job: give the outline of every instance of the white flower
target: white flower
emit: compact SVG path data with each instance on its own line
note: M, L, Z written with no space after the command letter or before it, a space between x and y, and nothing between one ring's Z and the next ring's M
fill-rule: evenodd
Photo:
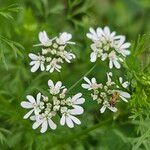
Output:
M112 69L113 68L113 64L118 70L121 66L119 62L118 63L118 58L115 51L111 51L108 56L109 58L109 68Z
M81 123L81 121L73 115L79 115L83 113L83 111L81 111L81 110L77 108L73 109L67 109L66 107L62 107L61 111L62 115L61 119L60 120L60 124L63 125L67 124L68 127L73 128L74 126L74 124L76 124L80 125Z
M81 97L82 95L82 93L77 93L79 94L74 95L71 100L72 102L72 107L74 107L74 108L79 110L80 108L80 112L83 112L84 111L82 107L81 106L77 106L84 103L85 101L85 99Z
M66 87L62 86L62 82L60 81L59 81L54 85L53 81L52 80L48 80L48 85L50 89L50 93L53 95L55 95L61 92L59 91L64 88Z
M62 64L62 60L60 59L53 58L53 59L49 64L48 66L47 64L46 71L49 71L51 73L55 70L57 70L59 73L61 68L63 68L57 63L60 63L61 62Z
M103 114L106 109L107 108L113 112L117 112L117 108L116 107L112 107L108 101L104 101L103 104L102 108L100 110L101 114L102 112Z
M90 79L92 80L91 81L86 77L84 77L84 79L87 83L86 84L82 84L81 86L86 89L90 90L94 89L98 89L101 85L99 83L98 85L95 78Z
M75 43L70 41L72 37L73 36L69 33L65 32L61 33L60 33L59 37L56 39L57 43L61 45L70 44L75 44Z
M130 46L132 44L128 43L130 42L124 43L125 41L125 37L122 37L119 42L118 45L116 45L117 52L120 53L125 57L128 55L130 55L130 51L128 50L127 50Z
M90 30L90 33L87 33L87 37L93 41L93 42L91 45L91 47L92 51L90 55L90 61L93 62L94 62L99 58L103 61L107 59L108 57L109 61L109 67L112 68L114 66L119 69L121 67L120 62L122 62L124 57L125 57L131 53L129 52L131 51L127 50L130 46L130 43L125 43L125 36L119 35L120 36L116 36L116 33L110 31L109 27L105 26L104 29L98 27L95 31L93 28L88 29Z
M32 66L31 71L34 72L41 68L41 71L43 71L45 70L50 72L51 73L55 71L55 70L59 72L62 67L62 63L67 62L67 63L71 63L71 62L75 57L75 55L68 50L67 49L67 45L70 44L75 44L75 43L70 41L72 37L72 35L71 34L66 32L60 33L58 37L53 37L55 38L50 39L45 31L39 33L39 39L41 43L33 46L43 46L40 53L42 54L40 55L41 54L36 55L31 53L29 56L32 60L33 61L29 64Z
M65 59L66 62L71 63L71 60L74 59L75 59L75 55L73 53L65 51L64 51L60 53L60 56L64 59Z
M88 38L92 40L94 42L98 41L101 36L101 35L103 31L102 32L101 28L97 28L96 31L92 28L89 29L89 31L91 32L86 34Z
M39 112L39 106L41 97L41 93L38 93L36 97L36 101L35 98L33 96L29 95L26 96L28 97L26 97L29 102L23 101L22 103L21 101L21 106L26 109L31 109L24 117L24 119L26 119L34 112L36 114L40 113Z
M36 118L36 120L32 126L33 129L35 129L39 127L41 124L41 128L40 132L43 133L47 131L48 127L48 126L53 130L54 130L58 127L57 126L52 120L51 117L46 117L45 115L43 116L41 115L40 117Z
M116 84L112 81L111 76L112 78L112 72L108 72L110 73L107 73L107 80L106 85L109 86Z
M121 77L119 77L119 81L122 86L122 87L127 88L129 86L129 82L127 81L123 82L123 78Z
M44 61L45 63L45 57L40 55L41 54L37 55L33 54L34 53L29 53L29 57L33 60L30 62L31 67L32 65L31 72L36 72L40 67L41 71L43 71L45 70Z
M47 31L42 31L44 32L39 32L39 41L42 43L37 45L37 46L40 45L38 46L43 46L47 47L52 45L52 40L48 38L48 36L46 32Z
M127 92L125 92L120 90L116 90L119 94L119 96L123 101L128 102L128 100L126 99L128 99L132 96Z

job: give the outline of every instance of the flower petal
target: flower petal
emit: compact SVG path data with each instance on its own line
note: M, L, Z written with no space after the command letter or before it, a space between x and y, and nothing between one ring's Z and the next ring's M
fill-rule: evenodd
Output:
M30 110L26 115L24 115L23 119L26 119L33 113L34 109Z
M62 115L61 120L60 118L60 123L61 125L65 125L65 115Z
M75 105L73 105L74 109L71 109L69 110L70 114L75 115L79 115L83 114L84 110L81 106Z
M106 109L106 106L103 106L100 110L101 114L102 112L103 114Z
M97 59L97 53L93 52L92 52L90 56L90 60L91 62L95 62Z
M32 53L29 53L29 57L33 60L38 60L38 56Z
M70 117L71 116L66 116L66 123L69 128L73 128L74 126L73 122Z
M32 103L23 101L22 103L21 101L21 105L24 109L25 108L29 109L34 107Z
M48 80L48 86L50 87L54 87L54 84L52 80Z
M29 102L34 103L35 103L35 100L33 96L29 95L27 95L26 98L27 98Z
M39 127L42 123L42 121L36 121L32 126L33 129L35 129Z
M35 72L39 69L40 65L40 62L37 61L35 64L35 65L32 66L31 71L31 72Z
M45 121L42 123L42 126L40 132L42 133L46 132L48 127L48 123L47 120L43 120Z
M119 69L121 66L117 60L113 60L114 66Z
M57 126L56 125L51 119L48 119L48 122L51 129L55 130Z
M81 121L77 118L71 115L69 116L73 121L73 122L79 125L81 124Z

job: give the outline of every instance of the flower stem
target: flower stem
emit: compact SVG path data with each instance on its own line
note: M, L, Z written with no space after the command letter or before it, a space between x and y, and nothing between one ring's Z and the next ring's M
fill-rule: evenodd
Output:
M77 83L78 84L82 81L84 77L88 75L93 71L96 66L96 64L86 73L75 83L69 88L67 92L70 92L76 85L77 87Z

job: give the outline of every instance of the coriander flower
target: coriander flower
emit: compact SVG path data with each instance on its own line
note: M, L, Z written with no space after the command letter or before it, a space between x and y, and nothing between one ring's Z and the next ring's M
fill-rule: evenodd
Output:
M45 31L39 33L39 39L41 43L34 46L39 46L41 47L41 51L37 55L30 53L29 56L31 59L32 60L30 64L32 66L31 71L31 72L35 72L40 68L41 71L47 71L51 73L55 71L61 72L60 71L62 67L62 64L66 62L67 63L71 63L76 57L71 51L68 47L69 44L75 44L75 43L70 41L72 37L73 36L69 33L65 32L61 33L57 36L51 39L50 39Z
M85 89L90 90L92 91L91 96L94 101L98 101L96 102L100 105L102 105L100 110L101 114L102 112L103 114L106 109L107 108L113 112L116 112L117 110L117 108L116 108L118 101L119 103L121 99L122 100L126 102L128 102L128 100L131 96L130 95L127 91L127 84L129 84L129 82L123 82L123 79L121 78L119 78L121 84L119 85L116 84L113 80L113 74L110 72L106 74L107 76L107 80L105 84L100 83L97 83L95 78L91 78L94 79L94 82L86 77L86 78L83 79L89 84L82 84L82 87ZM90 86L94 83L99 86Z
M102 112L103 114L106 109L107 108L113 112L117 112L117 108L112 106L111 105L108 101L104 101L103 104L102 108L100 110L101 114Z
M47 47L52 45L52 40L50 39L49 38L46 32L47 31L42 31L44 32L40 32L39 35L39 41L42 43L37 45L42 46L43 46Z
M86 77L84 77L84 79L87 83L82 84L82 87L89 90L95 89L95 90L99 88L100 86L101 88L101 84L97 84L96 79L94 78L91 79L91 81Z
M44 62L45 64L45 57L41 55L40 54L36 55L32 53L29 53L29 57L33 60L30 62L31 67L32 65L31 72L35 72L40 68L41 71L44 71L45 69Z
M81 123L81 121L73 115L79 115L83 113L80 109L74 108L76 109L67 109L67 107L62 107L61 110L62 116L60 120L60 124L63 125L68 124L66 125L70 128L73 128L74 126L74 124L76 124L80 125Z
M58 81L54 86L54 84L52 80L48 80L48 85L50 89L50 93L53 95L55 95L59 93L60 91L60 90L64 88L64 86L62 86L62 82L60 81Z
M41 128L40 131L42 133L46 132L49 128L53 130L55 130L57 128L57 124L53 121L56 116L58 117L59 115L60 119L59 123L62 125L68 124L67 125L68 127L73 128L75 124L81 124L81 121L76 117L74 116L83 114L84 110L80 105L84 103L86 99L82 98L82 93L78 93L74 95L67 97L67 88L64 87L66 86L63 86L61 81L57 81L55 84L52 80L48 80L49 91L49 95L47 96L40 94L42 93L37 94L37 96L36 101L33 96L29 95L28 94L27 98L29 102L21 102L21 106L26 109L31 109L24 117L25 119L29 117L30 117L30 120L34 122L32 126L33 129L37 129L39 127Z
M57 127L57 125L53 122L51 118L52 116L52 114L47 114L49 115L43 114L42 115L38 117L38 120L37 118L32 126L33 129L37 129L41 124L41 128L40 132L43 133L47 131L48 127L48 126L53 130L55 130Z
M35 98L33 97L34 96L28 95L26 97L28 101L28 102L25 101L21 102L21 106L26 109L31 109L24 117L24 119L26 119L30 116L32 116L30 115L34 112L36 114L38 114L39 110L40 112L39 107L41 97L41 93L38 93L36 97L36 101Z
M90 30L90 33L87 33L87 37L92 40L93 43L91 45L92 53L91 51L90 60L91 62L95 62L99 57L102 61L105 61L107 58L109 61L109 68L111 69L114 67L116 67L118 70L121 66L121 64L126 56L130 54L130 51L127 49L130 47L130 43L125 43L125 37L121 35L116 36L116 32L111 32L109 28L110 27L104 27L104 29L103 29L99 27L95 30L92 28L88 29Z
M64 32L62 34L61 32L59 36L56 40L56 42L61 45L70 44L75 44L75 42L71 42L70 39L71 41L72 35L70 33Z

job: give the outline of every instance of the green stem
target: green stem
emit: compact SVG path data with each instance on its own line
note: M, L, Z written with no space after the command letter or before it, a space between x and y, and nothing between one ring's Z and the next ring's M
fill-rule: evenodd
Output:
M77 87L77 83L78 84L82 81L84 77L90 74L96 66L96 63L88 72L83 75L85 76L83 76L75 83L69 88L67 92L70 92L76 85Z

